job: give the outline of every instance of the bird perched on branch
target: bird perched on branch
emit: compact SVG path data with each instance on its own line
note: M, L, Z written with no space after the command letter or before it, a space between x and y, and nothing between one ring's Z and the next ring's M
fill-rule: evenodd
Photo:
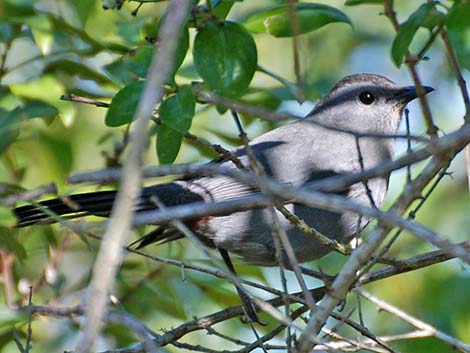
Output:
M305 118L272 130L252 140L249 145L255 157L267 176L278 182L300 187L324 178L357 172L378 166L392 158L395 141L389 136L396 134L404 107L409 102L417 97L415 87L402 87L382 76L371 74L359 74L346 77L339 81ZM191 230L206 244L222 251L236 254L249 263L270 266L277 264L275 245L272 232L272 210L268 208L259 208L223 215L185 221ZM150 186L143 189L136 207L136 212L158 208L152 197L156 198L167 207L202 201L217 201L228 200L261 192L228 176L214 175L173 181L169 183ZM41 207L25 206L15 209L19 227L52 222L51 214L78 217L90 215L109 216L116 192L111 190L67 196L76 207L57 199L41 202ZM307 206L294 202L285 205L288 210L305 221L309 226L328 237L343 243L349 242L368 222L368 218L348 211L339 213ZM332 250L304 233L279 213L280 227L287 235L298 262L311 261L324 255ZM380 208L384 199L388 184L388 174L362 182L358 182L338 192L361 204ZM171 241L184 236L170 225L163 225L142 240L140 246ZM249 170L250 162L244 147L240 147L234 153ZM237 168L230 160L217 160L227 168ZM426 93L434 90L429 87L423 87ZM386 134L389 138L379 137Z

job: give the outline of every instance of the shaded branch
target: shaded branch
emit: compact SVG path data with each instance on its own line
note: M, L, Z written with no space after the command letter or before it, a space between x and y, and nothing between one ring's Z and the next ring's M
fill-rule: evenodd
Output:
M136 111L133 118L133 129L130 134L129 153L124 165L122 178L110 217L97 258L93 267L93 272L88 294L86 320L82 326L83 336L78 340L77 351L81 353L89 352L100 332L102 325L102 319L106 312L107 298L114 283L114 279L123 255L122 248L126 237L130 230L132 217L134 210L134 205L139 193L142 171L142 157L148 138L147 126L155 105L162 97L164 93L164 85L168 78L173 67L173 58L177 48L179 35L189 9L190 0L174 0L169 3L163 23L160 29L158 45L151 63L144 88Z
M409 314L386 302L374 296L370 293L362 289L358 288L354 290L368 300L377 306L380 310L384 310L408 323L413 326L422 331L429 333L429 335L434 337L445 343L451 347L460 351L466 353L470 352L470 344L466 344L447 334L439 330L433 326Z
M205 330L218 323L243 315L244 313L242 306L236 306L196 319L186 322L175 328L168 331L164 335L159 335L145 328L145 331L154 336L153 340L155 345L162 346L169 344L178 340L190 333L201 330ZM361 277L360 282L363 285L370 283L402 273L427 267L433 264L444 262L452 258L451 256L443 256L442 252L438 251L433 251L425 254L421 254L402 261L402 263L408 265L399 267L391 266L386 266ZM84 315L84 310L82 305L66 307L33 305L20 308L19 311L28 315L41 315L57 317L75 317ZM141 345L130 348L120 349L107 351L107 353L137 353L144 352L144 347ZM107 320L118 323L125 324L121 318L129 314L117 313L113 311L108 313ZM321 287L310 290L313 297L316 301L320 300L326 292L326 287ZM276 306L284 305L283 293L279 292L277 297L268 301L271 305ZM306 304L302 296L301 292L288 295L291 301ZM300 314L306 311L308 307L302 307L290 315L294 319ZM204 272L224 278L227 278L216 271L214 272L204 270ZM368 336L367 332L357 324L353 326L360 331L364 335ZM169 260L168 264L180 267L181 263L174 260ZM187 264L185 268L192 270L200 270L196 266ZM275 330L276 333L281 331L286 326L282 324ZM141 254L157 261L161 260L148 255ZM470 242L466 242L465 246L470 249ZM241 349L240 353L250 351ZM240 280L245 283L250 284L248 281ZM269 338L274 337L270 334ZM133 251L139 254L139 251ZM339 319L342 317L335 316ZM261 338L264 343L264 338Z
M379 223L379 224L359 247L355 249L331 285L330 290L324 297L317 310L310 318L299 340L297 348L300 352L307 352L313 347L314 343L309 337L313 334L318 334L321 328L334 309L345 297L354 281L357 271L369 260L373 253L381 244L391 228ZM400 198L390 208L398 213L403 213L420 194L424 188L440 170L449 163L435 157L414 181L407 185L407 188ZM466 256L470 255L465 251ZM464 250L459 248L463 253Z

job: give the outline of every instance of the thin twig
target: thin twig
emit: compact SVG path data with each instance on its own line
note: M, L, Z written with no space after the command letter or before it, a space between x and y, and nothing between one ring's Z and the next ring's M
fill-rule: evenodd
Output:
M215 105L220 105L232 111L256 116L262 119L271 121L301 120L305 118L284 112L272 112L268 110L243 103L220 96L213 92L206 91L199 84L194 84L192 87L194 92L200 101L207 103L211 103ZM410 138L417 141L430 142L429 138L418 136L408 136L405 134L387 134L379 133L359 132L353 129L339 128L339 127L317 121L309 120L308 123L331 130L347 134L361 138L364 137L372 137L386 139L405 139Z
M0 251L1 276L1 281L3 285L3 290L5 299L7 306L11 308L15 306L14 291L15 285L13 275L13 266L15 258L14 254L2 248Z
M376 305L382 310L384 310L399 318L420 330L428 332L434 337L440 340L445 343L451 347L460 351L466 353L470 352L470 345L466 344L447 334L441 331L429 324L415 317L380 299L374 296L370 293L362 289L355 289L359 294Z
M295 6L296 1L292 0L288 0L288 8L291 20L292 38L292 47L294 62L294 70L296 78L297 84L297 93L296 97L298 101L302 103L305 99L304 80L301 73L300 60L300 56L299 49L300 51L299 39L300 29L299 20Z
M77 349L78 353L88 353L91 349L101 330L103 317L106 311L108 295L113 287L114 279L123 255L121 248L130 229L135 201L139 193L142 171L142 156L145 148L148 135L147 126L155 104L160 100L164 93L163 87L171 72L178 39L189 8L190 0L173 0L168 4L167 12L159 32L160 36L159 43L151 64L144 89L134 117L134 129L131 134L129 148L129 155L125 162L122 179L111 214L110 222L103 237L103 242L94 265L92 279L90 283L86 319L82 327L84 335L78 340Z
M419 62L419 58L411 54L407 51L405 55L405 63L407 66L415 85L417 94L419 101L423 114L427 127L427 133L433 137L437 136L438 129L434 123L430 109L425 95L426 93L417 72L416 67L417 63ZM385 16L389 19L393 26L396 32L398 32L400 28L393 6L393 0L384 0L384 12Z
M463 126L456 131L434 140L432 144L428 144L424 147L395 160L391 160L373 168L360 172L343 175L329 177L312 183L309 187L313 190L328 192L343 190L353 184L377 177L387 175L393 171L423 160L431 156L446 153L457 153L470 142L470 124ZM233 169L211 163L203 165L191 164L170 165L144 168L143 173L143 178L173 175L182 175L191 176L224 174L228 175ZM99 183L115 181L121 177L122 171L119 169L108 169L103 171L76 173L69 177L68 182L72 184L95 182Z
M441 33L441 37L444 43L446 50L447 55L453 71L457 79L458 84L460 89L465 108L465 113L464 120L467 125L470 124L470 99L469 94L466 83L459 66L457 60L454 50L451 44L446 31L444 29ZM465 149L466 170L467 174L468 188L470 194L470 144Z
M60 99L65 101L69 101L87 104L94 105L98 107L108 107L111 105L108 103L81 96L74 94L65 94L61 96L60 95Z
M179 339L192 332L200 330L204 330L220 322L242 315L243 311L243 307L232 307L201 318L186 322L160 336L155 334L155 343L162 346ZM440 262L447 261L450 257L441 257L442 253L434 251L416 256L402 261L410 263L410 267L398 269L392 266L386 266L382 269L369 273L363 280L363 284L369 283L407 271L411 268L415 270L426 267L432 264ZM61 307L29 305L18 309L26 314L35 314L60 317L74 317L83 315L84 311L82 306ZM311 292L316 301L320 300L326 290L325 286L311 290ZM142 348L137 346L132 348L108 351L114 353L121 352L134 353L143 352ZM270 300L270 305L277 306L283 305L282 292L278 292L279 297L274 299ZM260 338L263 342L267 341L266 337L272 338L286 326L282 325L265 337ZM291 314L293 320L307 310L305 306L298 309ZM300 297L301 292L290 295L290 299L297 302L304 303ZM168 260L168 264L180 267L180 262L173 260ZM159 262L159 259L137 251L131 251L137 254L144 255ZM187 265L188 269L198 270L197 266L191 265ZM249 352L250 350L243 349L238 352ZM367 331L360 332L367 336ZM362 330L359 326L357 329ZM470 247L470 243L466 245ZM415 261L415 265L411 264ZM216 275L216 272L211 273Z
M25 353L29 353L30 352L31 344L32 331L31 327L32 323L32 315L30 314L28 318L27 333L25 348ZM29 291L28 305L30 306L32 305L32 301L33 287L30 286Z
M331 285L330 290L325 296L315 312L310 318L308 323L299 339L297 348L299 352L307 352L315 345L310 338L311 336L318 333L333 310L346 295L355 279L356 272L366 263L376 249L380 246L390 229L379 222L379 224L359 247L355 249ZM413 182L409 184L403 195L393 205L391 209L401 213L410 205L421 191L443 167L443 161L439 159L433 159L418 177Z
M12 206L18 202L25 201L29 201L35 199L37 199L42 196L48 194L57 194L58 192L57 186L55 183L51 183L29 190L23 191L1 198L0 199L0 205L7 206Z

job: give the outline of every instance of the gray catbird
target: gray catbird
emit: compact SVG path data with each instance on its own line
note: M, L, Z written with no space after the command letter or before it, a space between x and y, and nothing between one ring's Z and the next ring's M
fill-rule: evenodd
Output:
M401 87L384 77L371 74L359 74L345 77L335 85L306 118L275 129L252 140L249 146L266 173L278 182L299 186L330 176L356 172L377 166L393 157L394 139L377 137L377 134L393 135L397 132L404 106L416 97L415 87ZM266 209L255 209L222 216L204 218L186 223L206 244L238 255L248 262L268 266L276 264L275 248L271 226L272 212ZM143 189L137 207L137 212L157 208L151 196L155 194L164 205L171 206L200 201L220 201L260 192L226 176L215 175L208 177L200 177L147 187ZM350 241L356 233L366 225L369 220L350 212L336 213L293 203L285 207L321 233L344 243ZM115 191L102 191L69 196L73 203L80 208L74 209L58 198L40 203L55 214L76 217L91 215L108 216L115 197ZM283 217L279 215L280 225L286 232L299 262L312 261L331 251L304 234ZM359 203L380 207L384 199L388 183L388 175L357 184L339 192ZM52 223L50 217L35 206L24 206L15 209L19 227L40 223ZM162 226L143 239L141 246L154 242L167 242L183 236L170 226ZM243 146L234 152L248 168L249 162ZM219 160L226 166L236 168L231 161ZM344 130L354 131L363 134L358 138ZM433 90L429 87L424 87L426 93Z

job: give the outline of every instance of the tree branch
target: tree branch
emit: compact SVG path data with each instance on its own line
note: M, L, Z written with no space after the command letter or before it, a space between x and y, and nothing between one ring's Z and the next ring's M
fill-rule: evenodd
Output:
M159 43L151 64L142 96L133 119L135 122L130 136L129 155L125 162L121 183L111 214L110 221L105 232L97 258L93 268L93 273L88 294L86 318L82 327L83 335L79 340L77 346L77 352L82 353L89 352L101 330L103 317L106 311L108 296L113 286L115 275L122 260L122 246L130 229L133 212L133 206L139 193L142 170L142 157L148 137L147 126L155 105L165 93L163 87L171 72L178 39L189 8L190 0L174 0L169 3L165 19L160 31Z

